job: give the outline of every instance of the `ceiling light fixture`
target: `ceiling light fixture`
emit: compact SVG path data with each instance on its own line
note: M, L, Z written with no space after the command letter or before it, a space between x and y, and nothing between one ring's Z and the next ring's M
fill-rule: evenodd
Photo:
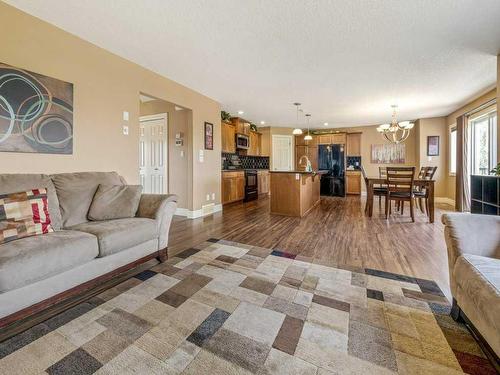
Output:
M265 121L260 121L261 126L262 125L265 125Z
M243 115L244 113L245 112L240 110L237 112L239 115Z
M303 133L301 128L298 127L299 123L299 111L301 111L300 108L301 103L296 102L292 104L295 106L296 106L296 123L297 127L293 130L292 134L295 135L300 135Z
M324 126L328 126L328 122L326 122L325 121Z
M392 119L390 124L383 124L377 127L377 132L382 133L385 139L392 143L397 144L404 142L410 135L410 130L414 127L414 123L407 121L397 122L396 116L398 105L392 105L393 112L392 115Z
M306 118L307 125L308 129L308 133L307 134L304 138L304 140L308 141L313 139L311 135L310 134L310 126L309 122L311 115L312 114L305 114Z

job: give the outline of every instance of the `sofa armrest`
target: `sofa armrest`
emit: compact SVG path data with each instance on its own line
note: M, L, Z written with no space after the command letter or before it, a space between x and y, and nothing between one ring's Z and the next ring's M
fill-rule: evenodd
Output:
M451 213L442 215L442 221L445 226L445 236L448 252L450 274L450 278L457 259L464 254L480 255L481 256L500 259L500 216L482 215L474 215L466 213Z
M141 197L136 217L141 217L155 219L158 225L159 237L159 250L168 247L168 239L169 231L172 219L177 207L177 195L149 194L142 194Z

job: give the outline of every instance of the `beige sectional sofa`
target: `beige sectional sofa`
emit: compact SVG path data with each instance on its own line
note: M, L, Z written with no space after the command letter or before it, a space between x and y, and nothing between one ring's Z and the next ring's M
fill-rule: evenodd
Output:
M500 216L474 215L461 213L443 214L442 221L445 226L445 237L448 251L450 283L453 300L452 315L454 319L464 319L481 339L487 343L490 352L497 360L500 355Z
M0 194L12 193L37 188L47 188L49 209L54 232L38 236L28 237L5 243L0 245L0 328L18 319L37 312L47 301L56 300L69 295L68 291L75 291L93 285L92 281L104 279L103 275L110 275L117 271L124 270L155 257L165 260L170 225L177 205L177 198L173 195L164 195L142 194L136 217L103 221L88 221L87 216L93 197L99 185L125 185L124 179L114 172L83 172L50 175L38 174L0 174Z

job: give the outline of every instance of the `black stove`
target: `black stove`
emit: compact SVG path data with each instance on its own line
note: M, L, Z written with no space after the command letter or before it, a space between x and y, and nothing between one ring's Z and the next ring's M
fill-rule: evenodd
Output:
M258 174L257 170L252 170L249 169L245 170L245 196L244 201L247 202L253 200L258 199Z

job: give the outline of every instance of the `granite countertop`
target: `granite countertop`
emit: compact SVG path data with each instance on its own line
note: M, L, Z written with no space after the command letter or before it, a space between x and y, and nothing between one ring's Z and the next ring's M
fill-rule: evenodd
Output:
M222 169L222 172L228 172L239 171L252 170L263 171L267 171L270 169L264 168L241 168L237 169Z
M270 173L280 173L299 174L310 174L319 175L326 174L329 172L325 170L310 171L312 172L297 170L293 170L291 171L270 171Z

